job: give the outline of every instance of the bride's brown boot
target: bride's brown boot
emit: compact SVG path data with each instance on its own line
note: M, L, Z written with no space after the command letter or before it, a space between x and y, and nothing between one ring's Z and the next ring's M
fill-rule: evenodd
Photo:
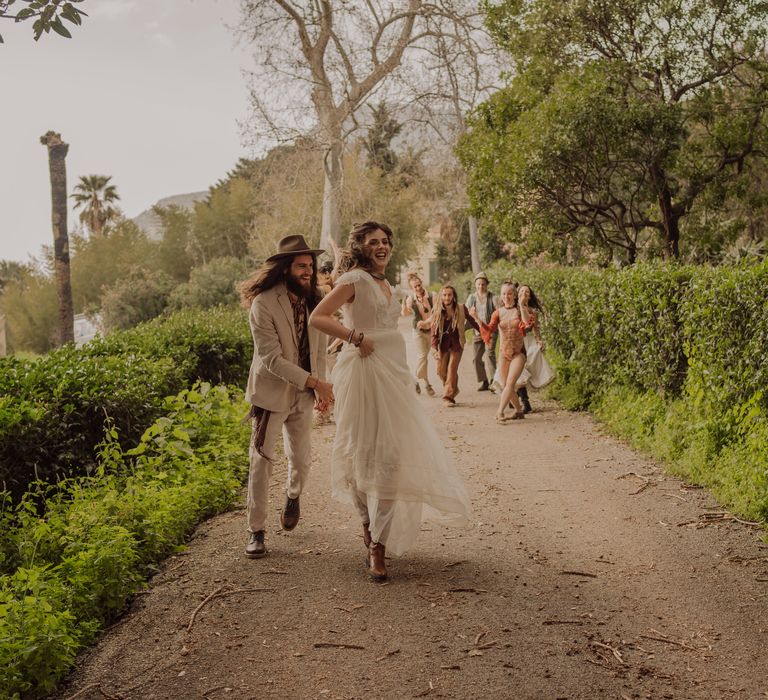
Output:
M385 562L385 546L379 542L374 543L372 542L369 547L368 552L368 572L370 577L375 581L381 582L387 580L387 572Z
M369 548L372 542L372 539L369 527L369 523L363 523L363 539L365 547Z

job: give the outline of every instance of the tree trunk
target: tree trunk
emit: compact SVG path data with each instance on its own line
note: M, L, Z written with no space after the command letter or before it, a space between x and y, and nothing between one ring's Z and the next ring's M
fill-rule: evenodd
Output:
M343 165L342 160L343 144L340 136L338 140L334 140L324 153L324 189L321 236L319 248L330 250L329 241L334 240L338 245L343 245L340 223L342 195L343 173Z
M679 215L674 210L672 203L672 197L668 182L663 171L655 164L651 169L651 173L658 195L658 199L664 232L664 258L669 259L679 259Z
M469 218L469 232L470 244L471 262L473 275L477 274L481 269L481 265L479 247L479 242L477 218L472 215Z
M61 140L61 135L50 130L39 141L48 148L52 209L52 228L54 243L54 267L59 305L59 320L58 339L60 344L74 341L74 319L70 272L69 246L67 224L67 192L65 160L69 146Z

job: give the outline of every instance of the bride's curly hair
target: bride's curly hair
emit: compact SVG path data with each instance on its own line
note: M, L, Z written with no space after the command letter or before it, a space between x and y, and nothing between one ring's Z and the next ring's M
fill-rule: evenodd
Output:
M370 220L362 223L353 224L348 237L346 247L339 251L335 269L334 278L352 269L360 268L369 271L373 267L369 249L363 243L367 235L380 229L386 235L391 248L393 244L393 234L391 229L385 224Z

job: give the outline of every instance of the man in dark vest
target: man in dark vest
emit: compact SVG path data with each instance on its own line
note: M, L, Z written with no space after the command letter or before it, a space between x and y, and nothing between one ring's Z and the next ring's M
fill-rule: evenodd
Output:
M473 330L473 361L478 383L478 391L493 390L492 385L493 379L496 369L496 346L499 332L493 333L491 345L487 349L479 332ZM489 323L492 314L497 307L497 302L494 296L488 289L488 278L484 272L478 272L474 279L475 292L471 293L468 297L465 304L470 313L474 307L476 314L475 318L480 322Z

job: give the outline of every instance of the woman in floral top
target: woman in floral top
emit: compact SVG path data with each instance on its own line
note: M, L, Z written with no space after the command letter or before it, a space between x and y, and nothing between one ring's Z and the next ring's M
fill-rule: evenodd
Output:
M485 343L489 346L493 334L498 328L500 336L499 372L503 383L503 389L496 415L497 422L502 423L508 419L504 412L511 401L516 411L510 418L514 420L525 418L518 394L515 390L517 381L524 369L526 360L526 354L524 342L525 332L533 323L527 307L518 303L517 295L518 287L515 283L506 282L502 285L500 294L502 306L493 313L488 324L480 322L481 334Z

